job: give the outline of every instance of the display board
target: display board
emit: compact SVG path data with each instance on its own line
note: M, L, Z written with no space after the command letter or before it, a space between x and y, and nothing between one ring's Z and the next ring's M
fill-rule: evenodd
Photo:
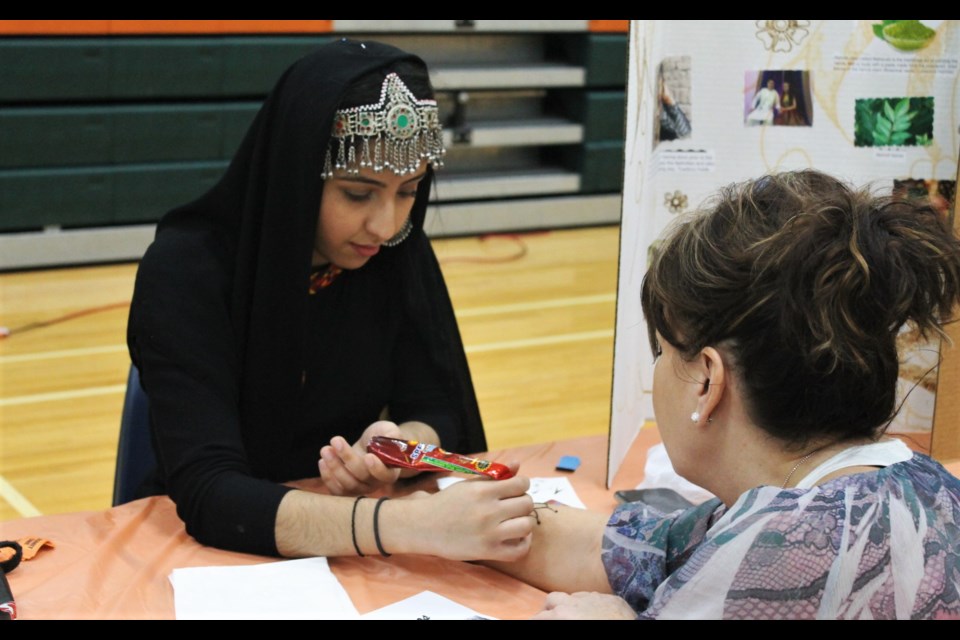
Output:
M640 287L651 248L665 227L679 214L692 210L723 185L783 170L814 168L856 185L869 185L878 193L898 192L933 200L946 218L952 218L956 190L960 104L960 21L938 20L906 21L835 20L677 21L631 21L622 216L608 484L641 426L652 419L652 361L640 305ZM937 366L941 351L939 342L922 344L904 331L899 392L904 404L890 431L905 434L922 447L930 446L937 392Z

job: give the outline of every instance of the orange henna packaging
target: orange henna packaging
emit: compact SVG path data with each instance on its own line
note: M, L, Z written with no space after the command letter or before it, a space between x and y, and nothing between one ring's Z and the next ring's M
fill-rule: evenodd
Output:
M512 471L505 465L448 452L435 445L380 436L374 436L367 447L367 451L374 454L388 466L435 472L453 471L463 473L484 475L497 480L507 479L513 476Z

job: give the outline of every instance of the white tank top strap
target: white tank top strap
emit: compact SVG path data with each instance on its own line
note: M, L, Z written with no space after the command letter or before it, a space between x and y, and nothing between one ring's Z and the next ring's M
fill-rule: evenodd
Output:
M856 466L868 466L885 467L908 460L912 457L913 453L900 439L892 438L875 443L850 447L836 454L819 465L797 483L796 488L812 488L822 478L841 469Z

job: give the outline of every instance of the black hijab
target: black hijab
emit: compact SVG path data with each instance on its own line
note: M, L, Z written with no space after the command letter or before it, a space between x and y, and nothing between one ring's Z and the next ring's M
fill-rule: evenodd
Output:
M177 367L237 408L244 448L252 469L257 469L258 453L277 447L300 392L307 332L308 298L306 293L323 184L321 174L335 111L346 88L360 77L404 60L423 66L421 59L382 43L340 41L322 47L289 67L266 99L221 181L200 198L167 214L158 226L156 239L141 264L131 311L128 340L133 361L139 366L141 345L148 340L168 351L176 350ZM431 169L421 182L411 215L412 233L402 244L384 249L370 261L391 274L402 285L404 302L460 408L461 439L444 445L465 452L486 451L486 443L467 363L447 290L423 226L433 176ZM164 338L168 327L188 323L196 330ZM183 283L190 283L190 304L174 302ZM151 393L151 374L140 367L145 390ZM263 424L279 425L276 429L262 429ZM205 291L194 294L194 282ZM169 419L191 419L191 413Z

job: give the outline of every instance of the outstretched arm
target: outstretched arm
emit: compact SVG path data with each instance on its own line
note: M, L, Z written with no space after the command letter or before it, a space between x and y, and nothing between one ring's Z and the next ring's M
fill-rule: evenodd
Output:
M609 516L595 512L561 506L537 508L538 523L532 526L532 538L529 553L517 561L495 561L484 563L546 591L576 592L581 591L612 593L601 558L602 535Z
M383 549L390 554L426 554L461 560L495 560L509 562L521 558L529 549L534 521L532 515L532 500L526 493L530 480L521 476L507 480L498 481L479 479L458 483L436 494L420 494L404 499L389 500L381 504L376 523ZM337 497L294 491L286 495L280 505L276 522L276 539L279 552L287 557L355 555L354 541L364 555L378 555L374 530L376 499Z

